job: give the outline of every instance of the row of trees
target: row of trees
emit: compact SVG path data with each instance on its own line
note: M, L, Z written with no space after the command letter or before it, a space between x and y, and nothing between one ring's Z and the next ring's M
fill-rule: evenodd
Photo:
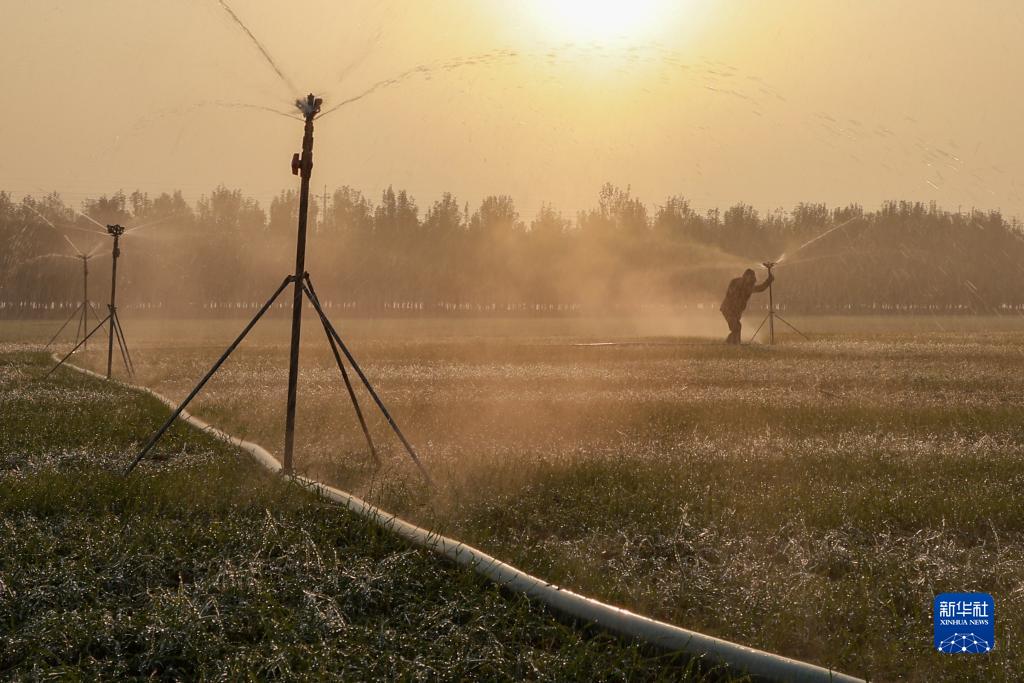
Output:
M1024 241L1020 224L994 212L953 213L920 203L892 202L870 212L857 205L834 209L811 203L765 214L743 203L724 210L697 211L684 197L673 196L651 209L626 188L605 185L595 206L570 218L548 205L530 219L521 216L510 196L488 196L474 209L446 193L423 209L407 192L387 188L376 202L351 187L338 188L325 203L314 197L311 204L312 231L308 262L323 299L347 303L351 311L374 314L396 302L412 303L413 310L529 310L608 310L662 304L706 304L719 300L729 279L764 260L779 260L779 291L789 309L856 310L901 307L987 311L1024 305ZM291 270L298 201L295 191L281 192L266 209L239 190L220 187L191 205L178 191L153 197L142 192L118 193L85 201L80 210L99 223L156 224L125 237L121 263L126 303L186 312L209 306L256 302ZM0 196L0 314L23 315L27 306L79 299L81 272L66 256L73 253L62 231L84 251L109 249L95 225L55 195L13 201L7 193ZM108 260L99 256L91 269L99 279L105 276Z

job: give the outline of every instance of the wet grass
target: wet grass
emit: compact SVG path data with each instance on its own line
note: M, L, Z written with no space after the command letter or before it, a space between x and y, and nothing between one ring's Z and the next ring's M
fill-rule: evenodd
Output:
M699 339L633 336L640 326L526 321L521 329L502 321L344 323L343 334L442 486L437 494L425 489L379 418L371 420L387 463L381 472L372 469L331 358L311 333L303 351L298 462L306 472L362 493L386 507L481 547L549 580L683 626L878 680L1019 680L1024 654L1015 644L1024 630L1024 473L1024 327L1019 320L918 319L854 334L864 319L822 321L821 328L838 330L805 343L787 337L779 347L728 348ZM197 412L232 431L279 450L285 375L283 330L272 327L227 365L196 404ZM982 657L950 657L931 650L932 598L941 591L993 592L997 608L996 650ZM210 329L179 327L170 341L140 334L141 380L170 396L182 396L216 356L220 344L192 337ZM581 348L574 344L608 340L657 344ZM820 326L813 320L795 322L812 332Z
M715 680L725 676L697 670L693 662L644 650L604 635L560 622L548 612L450 565L263 471L232 447L186 427L175 428L162 448L163 456L127 481L119 473L138 446L139 426L157 422L167 410L151 398L68 371L45 383L38 380L50 361L43 353L0 354L0 678L18 680L210 679L459 680Z

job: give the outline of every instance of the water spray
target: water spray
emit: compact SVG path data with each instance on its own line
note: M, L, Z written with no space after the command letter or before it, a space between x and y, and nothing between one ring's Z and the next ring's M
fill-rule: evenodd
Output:
M846 227L855 221L861 219L860 215L856 216L825 230L816 236L802 244L792 251L781 255L774 261L766 261L759 264L767 269L769 278L769 309L768 313L750 338L751 343L767 322L768 326L769 343L775 345L775 320L780 321L805 339L810 340L805 334L778 314L774 306L773 288L774 278L774 269L778 266L783 264L788 259L821 240Z
M288 89L291 94L300 92L276 63L266 48L256 37L248 27L228 4L225 0L218 0L219 4L243 32L245 33L261 54L265 60Z
M322 110L323 100L313 94L295 102L305 121L301 152L294 154L290 164L291 173L300 177L299 209L294 272L288 275L206 374L165 422L151 437L126 470L126 476L140 463L240 344L290 284L293 288L289 367L285 422L285 437L282 470L286 475L294 475L294 447L302 315L303 302L308 301L316 312L326 335L372 457L379 466L380 460L344 361L348 362L427 483L433 486L433 481L412 445L402 431L324 311L305 266L309 194L313 165L314 122Z
M843 229L855 221L863 219L861 216L856 216L841 223L823 231L823 232L811 239L805 242L791 252L782 254L772 265L779 265L788 258L800 252L806 248L818 242L839 230ZM761 264L766 266L768 264Z

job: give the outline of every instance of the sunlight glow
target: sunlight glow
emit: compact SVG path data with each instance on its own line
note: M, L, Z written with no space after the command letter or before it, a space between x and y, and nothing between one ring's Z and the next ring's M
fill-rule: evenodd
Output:
M678 2L667 0L532 0L534 12L538 18L556 37L568 40L637 39L648 39L669 16Z

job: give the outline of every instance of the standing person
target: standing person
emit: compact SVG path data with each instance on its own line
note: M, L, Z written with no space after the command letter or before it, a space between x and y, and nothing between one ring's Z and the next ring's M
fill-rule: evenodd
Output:
M774 279L774 275L770 271L768 277L762 284L757 284L755 272L751 269L747 269L742 276L734 279L729 284L725 298L721 304L720 309L728 324L730 332L726 340L727 344L739 345L741 341L741 317L746 307L750 297L755 292L762 292L770 286Z

